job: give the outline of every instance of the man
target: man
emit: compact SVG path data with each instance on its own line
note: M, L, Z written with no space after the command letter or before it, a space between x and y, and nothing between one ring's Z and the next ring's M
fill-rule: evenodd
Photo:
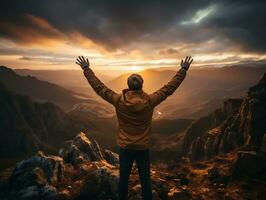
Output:
M119 159L120 167L119 171L120 175L119 186L119 199L123 200L127 199L128 193L128 180L130 175L133 162L136 161L142 189L142 196L144 200L148 200L152 199L152 192L150 176L150 168L149 143L151 128L152 117L154 108L174 92L182 82L186 76L186 72L189 68L193 60L191 57L186 57L184 61L181 61L181 68L167 84L157 91L149 95L142 90L143 84L143 80L141 76L137 74L133 74L127 79L128 89L123 90L121 94L118 94L107 87L96 77L90 66L89 60L82 56L78 58L76 63L81 66L84 71L84 74L94 91L105 100L112 104L115 108L117 116L119 127L117 135L117 143L120 148L119 153Z

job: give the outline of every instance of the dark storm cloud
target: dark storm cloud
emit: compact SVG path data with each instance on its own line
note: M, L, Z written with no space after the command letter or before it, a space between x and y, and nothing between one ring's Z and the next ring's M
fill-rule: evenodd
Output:
M13 0L1 3L0 14L0 21L11 24L20 25L31 28L32 24L21 16L27 14L45 19L54 27L62 33L67 34L76 31L109 49L113 49L125 46L133 42L138 42L144 38L152 42L161 42L168 41L168 43L178 40L194 43L202 42L211 38L218 38L229 39L232 44L240 45L249 51L266 52L266 43L265 41L266 29L264 24L266 3L258 0L253 1L239 0L231 1L227 0L213 1L209 0L173 1L139 0L131 1L106 0L102 1L74 0L65 0L43 1L29 0L25 1L17 0ZM192 18L201 10L207 8L212 5L217 5L217 9L209 16L204 19L199 23L182 25L181 22ZM0 35L16 40L24 40L17 34L13 34L4 30L4 27L0 27ZM40 30L41 35L46 34L57 37L57 33Z
M266 39L265 41L266 29L265 23L266 15L266 1L261 0L253 1L243 0L235 1L231 1L221 1L220 6L221 12L218 12L208 19L203 26L213 29L215 33L223 35L227 37L236 43L240 43L247 50L262 52L266 52Z

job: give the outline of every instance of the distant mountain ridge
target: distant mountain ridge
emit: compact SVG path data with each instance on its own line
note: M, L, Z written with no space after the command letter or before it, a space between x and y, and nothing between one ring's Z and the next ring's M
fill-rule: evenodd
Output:
M197 119L210 113L219 107L220 104L227 98L235 97L236 98L243 97L248 88L257 83L256 82L266 70L266 66L262 65L254 65L250 66L232 66L217 68L212 67L204 68L191 68L185 80L177 91L157 108L154 114L154 118L174 119L179 118L186 118ZM72 75L71 71L64 72L48 70L15 70L20 74L29 74L37 76L44 80L58 84L67 88L73 89L87 96L90 96L102 103L104 103L93 91L82 74L78 71ZM149 93L154 92L168 82L179 68L175 67L176 70L170 69L149 69L139 72L144 77L144 90ZM119 93L127 86L126 82L128 77L131 73L123 74L110 81L106 81L101 75L96 73L106 84L110 88ZM58 75L58 81L56 78Z
M189 118L196 119L210 113L219 107L220 104L227 98L239 98L244 96L246 91L261 78L262 74L266 72L266 66L254 67L244 67L233 66L229 67L215 68L190 69L187 74L187 76L184 81L174 94L171 96L164 102L155 109L161 113L159 117L155 111L155 117L166 118ZM149 93L153 92L160 88L172 78L178 69L177 66L176 71L170 70L157 70L153 69L145 70L139 73L144 79L144 90ZM126 87L126 81L129 74L124 74L109 82L108 86L116 91L120 91L121 89Z
M181 85L188 85L186 86L182 86L182 90L187 88L193 89L194 88L189 86L202 86L217 87L217 85L211 85L213 82L221 84L221 82L227 85L231 86L230 82L234 81L234 83L242 83L247 82L253 84L260 78L262 74L266 72L266 66L255 67L248 67L230 66L227 67L215 68L192 68L188 71L186 81L189 83L184 83ZM176 67L176 70L162 70L164 69L157 70L156 68L144 70L138 73L144 78L144 90L149 93L154 92L168 82L174 75L179 69L179 67ZM118 92L127 87L127 80L128 76L132 73L127 73L121 75L107 83L110 87ZM201 84L195 85L195 84L199 83Z
M82 102L93 102L93 100L89 99L83 95L67 89L61 87L52 83L45 81L38 80L36 77L30 76L20 76L13 71L9 68L0 65L0 82L6 86L10 90L16 93L29 96L38 101L45 102L52 102L65 109L71 109L74 104Z
M72 91L75 91L84 95L90 97L92 90L82 72L82 70L78 70L80 68L77 68L77 70L41 70L23 69L14 69L14 71L18 74L22 76L32 76L36 77L40 80L47 81L68 89ZM112 80L112 77L109 76L102 73L98 71L95 71L96 75L104 82L106 82Z

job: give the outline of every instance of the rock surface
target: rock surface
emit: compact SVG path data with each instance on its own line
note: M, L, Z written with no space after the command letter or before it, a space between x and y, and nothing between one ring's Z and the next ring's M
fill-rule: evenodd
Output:
M183 154L187 156L192 160L200 160L209 159L214 156L223 153L227 153L241 146L246 146L249 150L261 152L264 148L264 140L263 138L266 131L266 73L256 86L250 88L247 96L243 99L230 99L224 102L223 108L217 110L213 113L192 123L191 127L187 131L184 139L183 148Z
M111 151L106 149L104 152L104 157L107 162L113 165L118 166L119 164L119 155Z
M59 151L59 155L62 156L65 161L74 165L78 165L88 161L100 161L104 159L100 148L98 142L93 139L88 139L86 135L82 132L80 132L70 144L70 145L65 148L60 149Z
M88 139L85 134L80 132L68 146L60 150L59 155L61 156L47 156L40 152L36 155L30 158L17 163L6 183L8 190L2 191L0 193L0 199L5 198L17 200L21 199L25 200L36 199L81 199L85 198L94 199L117 199L118 173L118 168L108 163L104 158L102 154L102 150L96 141ZM112 151L108 153L115 155Z
M83 200L87 199L96 200L118 200L118 188L119 172L118 167L107 162L100 152L104 151L83 133L79 133L64 149L60 151L61 155L68 155L71 151L71 146L76 145L73 158L57 156L47 156L40 152L35 156L17 163L10 175L4 175L0 174L0 200L33 200L37 199L50 200ZM264 194L266 188L265 184L266 177L260 176L254 176L254 172L262 172L263 169L257 168L262 164L255 153L242 151L241 153L233 152L215 157L209 161L193 162L185 162L178 164L165 164L151 165L151 174L153 194L153 200L171 200L204 199L208 200L219 199L230 199L234 200L257 199ZM129 200L135 200L141 199L141 188L137 169L134 165L130 178L129 185ZM113 152L105 151L112 155L116 155ZM3 183L3 176L7 177Z
M236 177L245 177L243 176L250 177L255 177L266 178L266 158L254 151L239 151L237 155L237 158L234 163L233 170L233 176Z

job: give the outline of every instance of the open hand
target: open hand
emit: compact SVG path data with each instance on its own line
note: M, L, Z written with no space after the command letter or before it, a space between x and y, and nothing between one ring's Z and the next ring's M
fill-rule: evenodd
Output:
M79 56L77 59L76 64L80 65L83 70L87 68L89 68L90 64L88 59L86 59L82 56Z
M180 65L182 66L180 67L186 70L188 70L190 66L193 61L194 60L190 57L192 56L187 56L183 62L183 58L182 60Z

